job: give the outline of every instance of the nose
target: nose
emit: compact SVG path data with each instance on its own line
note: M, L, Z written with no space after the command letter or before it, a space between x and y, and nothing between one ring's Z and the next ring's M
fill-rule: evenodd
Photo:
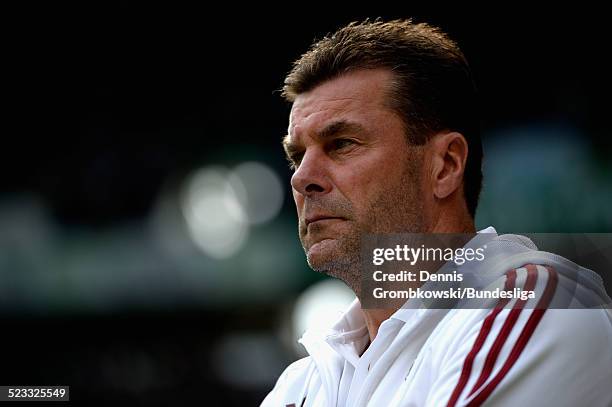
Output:
M294 190L302 195L311 197L318 194L322 195L328 193L331 189L331 183L329 177L329 172L324 154L320 154L316 151L307 151L302 158L300 165L298 166L291 179L291 184Z

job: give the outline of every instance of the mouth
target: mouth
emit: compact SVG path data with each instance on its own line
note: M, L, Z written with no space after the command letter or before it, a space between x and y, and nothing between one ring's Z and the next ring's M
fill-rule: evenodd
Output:
M329 220L344 220L344 218L340 217L324 215L316 215L314 216L310 216L305 219L305 224L307 228L311 223L322 222Z

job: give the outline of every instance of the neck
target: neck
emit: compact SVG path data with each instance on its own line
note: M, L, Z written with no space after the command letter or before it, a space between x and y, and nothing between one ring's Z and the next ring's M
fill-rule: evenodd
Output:
M474 223L472 218L468 216L464 217L449 217L441 215L437 220L429 229L429 233L475 233L476 231ZM392 308L390 309L362 309L367 328L369 333L370 341L373 341L377 334L380 326L383 322L396 312L400 308Z
M465 204L459 206L449 203L450 204L441 205L429 214L430 221L426 223L426 233L475 233L476 231L473 218L469 215Z
M397 311L397 309L362 309L367 328L369 333L370 341L373 341L377 334L380 326L382 322L389 318L391 315Z

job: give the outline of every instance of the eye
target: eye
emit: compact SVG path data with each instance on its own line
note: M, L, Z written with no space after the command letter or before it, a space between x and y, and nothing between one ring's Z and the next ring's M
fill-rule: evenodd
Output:
M340 138L332 141L331 144L333 149L338 150L349 147L356 144L354 140L348 139Z

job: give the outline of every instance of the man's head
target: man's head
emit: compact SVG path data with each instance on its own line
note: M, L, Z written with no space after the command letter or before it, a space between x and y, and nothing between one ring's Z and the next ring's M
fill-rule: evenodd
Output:
M469 69L463 55L456 45L437 29L408 21L353 23L317 43L297 61L285 81L284 96L293 103L288 134L284 141L286 151L295 168L292 185L300 223L300 237L310 265L317 270L326 271L347 281L359 260L359 241L362 233L389 233L434 231L440 218L456 217L455 229L473 218L481 185L481 148L474 89Z

